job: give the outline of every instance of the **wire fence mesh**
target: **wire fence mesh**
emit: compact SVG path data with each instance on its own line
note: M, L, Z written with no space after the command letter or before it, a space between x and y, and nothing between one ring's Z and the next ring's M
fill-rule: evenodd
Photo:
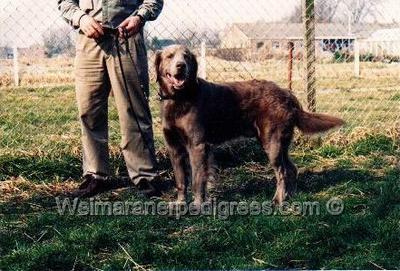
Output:
M400 91L400 28L397 15L400 11L398 0L315 0L314 33L311 43L305 42L306 33L303 20L308 12L303 12L306 4L314 1L298 0L283 1L255 0L246 1L242 0L203 1L191 0L166 0L163 12L156 22L147 23L145 30L152 86L155 80L153 62L155 51L176 43L187 45L196 53L201 64L200 74L212 81L246 80L254 78L274 81L285 88L290 86L306 108L307 104L307 67L305 60L311 45L316 58L310 63L315 67L315 107L318 112L326 112L343 117L348 123L344 131L352 131L359 128L385 129L390 128L399 129ZM41 108L52 114L58 114L66 108L44 104L35 94L28 95L22 90L39 88L52 96L54 104L59 99L73 99L74 65L74 41L77 33L60 18L56 1L8 0L0 2L0 83L2 104L7 103L7 91L15 91L15 85L19 85L21 105L20 111L26 110L33 115ZM32 127L18 127L18 116L13 123L16 130L36 129L35 122L31 123ZM10 114L3 107L2 116ZM65 95L59 96L63 89L68 90ZM55 126L64 124L55 120ZM115 115L115 123L110 125L118 125ZM74 126L73 133L79 128Z

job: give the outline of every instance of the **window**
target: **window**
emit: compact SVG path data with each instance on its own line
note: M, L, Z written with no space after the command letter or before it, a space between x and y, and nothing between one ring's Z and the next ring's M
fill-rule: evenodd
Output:
M272 48L275 49L279 49L280 47L280 42L278 41L273 41L272 44Z
M263 47L264 46L264 42L258 42L257 45L257 49L259 49Z

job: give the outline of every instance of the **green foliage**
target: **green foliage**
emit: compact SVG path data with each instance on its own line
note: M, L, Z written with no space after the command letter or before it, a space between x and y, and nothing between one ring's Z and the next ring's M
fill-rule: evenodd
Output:
M339 50L341 51L335 51L332 57L333 57L333 62L336 63L343 63L352 62L354 61L354 57L350 52L343 50Z
M357 142L353 144L351 148L353 153L356 155L368 155L374 152L382 152L387 154L391 154L395 152L398 148L398 147L394 141L388 137L384 135L380 135L372 136L374 135L370 135L363 139L362 139Z
M400 101L400 94L396 94L394 95L389 99L392 101Z
M336 146L329 145L325 145L320 148L320 155L325 158L336 158L343 154L343 150L340 148Z

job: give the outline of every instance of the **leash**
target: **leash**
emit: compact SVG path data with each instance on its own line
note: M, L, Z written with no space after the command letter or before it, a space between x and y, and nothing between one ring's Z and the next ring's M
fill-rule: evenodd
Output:
M127 97L130 108L131 106L132 113L138 128L143 141L145 146L149 152L153 152L153 148L151 148L151 143L147 139L141 126L139 120L138 115L135 111L135 107L134 107L131 95L129 91L128 85L124 69L123 67L121 49L121 45L119 41L119 33L118 28L110 28L106 27L105 30L106 34L114 36L115 40L115 44L117 55L118 60L123 81L125 94ZM124 33L123 38L126 45L126 53L128 54L136 73L138 81L140 80L138 71L132 55L131 54L129 48L129 43L128 32L125 27L123 29ZM148 102L149 99L143 90L143 95Z

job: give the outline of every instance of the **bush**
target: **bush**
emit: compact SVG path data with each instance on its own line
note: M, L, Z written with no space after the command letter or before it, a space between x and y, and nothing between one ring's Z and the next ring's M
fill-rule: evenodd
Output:
M375 58L375 56L371 53L366 53L368 54L360 55L360 60L364 62L373 62Z
M212 54L213 56L229 61L244 61L248 60L248 49L238 48L221 48L213 51Z
M354 55L353 55L348 51L335 51L333 55L333 62L336 63L342 63L353 62L354 60Z
M69 29L63 28L58 29L54 29L50 30L43 35L43 42L45 50L45 54L49 57L53 57L59 55L65 54L69 56L73 56L75 49L74 44L71 38Z

